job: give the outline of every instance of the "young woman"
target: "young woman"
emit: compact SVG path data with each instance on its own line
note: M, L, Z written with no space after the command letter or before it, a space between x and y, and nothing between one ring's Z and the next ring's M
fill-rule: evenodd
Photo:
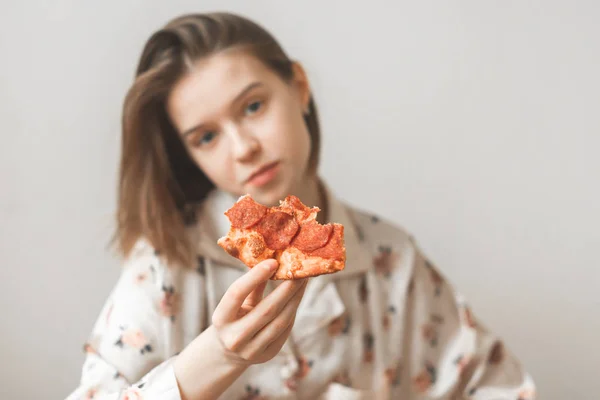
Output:
M126 260L124 268L97 321L85 347L87 353L79 386L69 399L423 399L534 399L534 386L530 377L497 337L484 328L461 297L419 249L413 238L405 231L377 217L349 207L335 196L318 174L320 135L317 111L306 74L300 64L290 59L271 35L255 23L230 13L179 16L153 35L144 48L135 79L124 103L116 244ZM230 226L223 213L246 192L265 205L275 205L288 194L295 194L307 205L320 207L322 220L344 224L347 253L346 269L335 274L277 284L269 279L278 266L270 259L249 270L215 244Z

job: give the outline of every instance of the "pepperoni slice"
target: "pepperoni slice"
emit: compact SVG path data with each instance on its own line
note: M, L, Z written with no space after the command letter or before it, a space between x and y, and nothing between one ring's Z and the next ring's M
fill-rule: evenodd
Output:
M329 240L325 246L317 249L308 253L308 254L326 259L338 260L343 261L345 258L345 252L344 241L343 237L344 229L343 225L338 224L334 224L333 231Z
M316 221L312 220L300 226L299 234L293 239L292 245L302 251L314 251L326 245L333 231L333 225L329 224L325 225L321 225Z
M268 209L267 207L256 202L249 196L245 196L237 201L225 214L229 219L233 227L238 228L249 228L256 224L266 214Z
M282 250L287 247L298 231L299 227L293 215L284 212L276 211L268 214L257 224L256 229L264 238L268 247L273 250Z

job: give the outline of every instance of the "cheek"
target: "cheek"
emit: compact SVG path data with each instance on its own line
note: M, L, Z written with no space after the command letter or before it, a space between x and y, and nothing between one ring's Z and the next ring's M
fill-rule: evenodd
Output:
M190 153L195 163L214 184L222 188L228 188L235 179L233 172L233 167L224 145L218 148L213 149L208 153L202 153L192 149Z
M299 117L294 125L296 129L290 131L288 135L289 146L289 151L291 152L291 156L295 161L297 169L298 168L306 169L310 155L311 147L311 141L309 133L303 118Z
M289 159L295 160L297 163L307 159L310 152L310 137L303 118L299 111L291 104L285 104L272 112L265 120L261 127L257 127L256 131L260 133L262 144L264 148Z

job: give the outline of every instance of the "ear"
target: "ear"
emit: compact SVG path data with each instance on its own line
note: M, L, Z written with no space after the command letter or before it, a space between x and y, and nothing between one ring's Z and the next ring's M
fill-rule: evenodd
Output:
M311 97L310 85L305 71L301 64L297 62L293 62L292 66L293 72L293 83L298 91L299 97L302 107L304 114L307 114L309 111L309 105Z

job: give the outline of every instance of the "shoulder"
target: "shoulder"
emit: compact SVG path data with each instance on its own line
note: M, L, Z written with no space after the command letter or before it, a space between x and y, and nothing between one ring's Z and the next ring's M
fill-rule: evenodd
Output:
M393 280L407 282L419 267L423 260L419 246L413 235L406 228L390 219L366 210L348 206L348 212L362 251L367 255L369 261L362 259L370 264L378 276L385 281ZM357 243L350 243L356 246Z
M166 355L170 355L179 350L178 340L174 335L180 335L184 314L180 312L185 304L183 291L186 269L167 265L147 240L139 240L127 256L121 260L121 268L119 277L105 301L86 343L86 351L98 354L105 360L119 370L119 374L129 381L136 382L152 366L164 361Z
M351 209L357 226L362 230L364 241L372 252L373 266L378 274L389 280L397 278L402 281L412 280L411 285L416 283L434 288L429 291L438 293L442 285L452 286L448 281L444 273L439 267L425 252L416 238L402 226L372 213L356 209Z
M115 288L115 292L122 297L128 298L132 296L139 297L146 297L154 300L178 294L185 288L184 282L199 276L204 272L199 270L202 263L198 260L198 267L192 268L168 262L158 250L154 248L148 240L142 238L138 240L130 252L122 261L121 273Z
M129 254L122 259L122 277L132 275L142 282L145 274L151 274L155 278L160 278L164 279L165 276L176 274L180 268L176 266L170 265L165 262L160 253L148 240L141 238L136 243Z
M403 226L386 217L377 214L367 210L352 206L346 204L346 208L351 218L358 237L360 241L373 244L383 243L398 246L414 245L415 241L414 236Z

